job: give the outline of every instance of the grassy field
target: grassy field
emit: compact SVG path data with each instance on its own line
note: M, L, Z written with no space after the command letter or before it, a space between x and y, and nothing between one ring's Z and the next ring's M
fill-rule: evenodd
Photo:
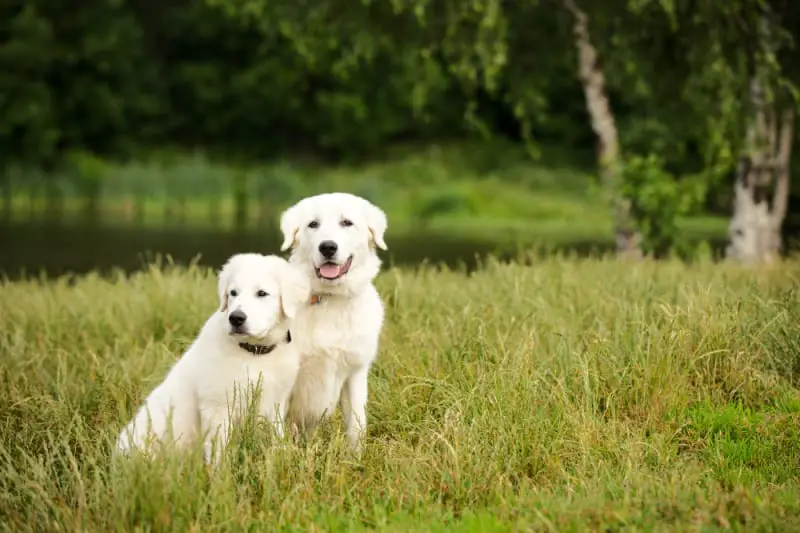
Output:
M378 528L385 531L664 531L800 531L800 392L797 381L800 364L800 261L754 272L728 265L663 263L622 264L611 260L572 260L551 258L527 267L490 262L478 273L388 270L377 281L387 307L387 320L378 362L371 375L369 440L361 462L348 456L338 417L306 447L271 451L263 427L252 423L236 434L231 453L217 473L206 472L197 456L115 464L108 458L111 443L134 409L186 347L216 304L213 273L199 269L152 269L126 280L90 276L71 281L5 283L0 293L0 523L10 530L157 531L265 530L332 531Z

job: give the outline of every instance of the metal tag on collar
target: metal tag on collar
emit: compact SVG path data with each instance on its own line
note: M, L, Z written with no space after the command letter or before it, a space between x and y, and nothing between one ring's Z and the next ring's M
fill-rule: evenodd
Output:
M310 303L312 305L316 305L322 302L322 295L312 294L311 296Z

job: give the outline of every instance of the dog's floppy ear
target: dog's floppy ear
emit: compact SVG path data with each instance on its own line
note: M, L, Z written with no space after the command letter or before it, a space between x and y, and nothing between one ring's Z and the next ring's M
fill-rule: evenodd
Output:
M218 293L220 305L220 311L223 312L227 310L228 302L228 288L233 267L233 264L238 255L234 255L224 264L218 275Z
M384 234L387 228L387 218L384 212L379 208L371 203L366 202L366 219L367 225L373 240L378 247L383 250L387 250L388 248L384 240Z
M300 227L301 222L300 218L301 214L300 204L296 204L283 212L280 222L280 228L284 239L280 249L281 251L285 251L294 245L296 241L296 237Z
M284 269L280 282L280 293L281 305L284 315L290 319L294 319L301 307L307 304L310 298L310 284L306 276L292 266L287 264Z

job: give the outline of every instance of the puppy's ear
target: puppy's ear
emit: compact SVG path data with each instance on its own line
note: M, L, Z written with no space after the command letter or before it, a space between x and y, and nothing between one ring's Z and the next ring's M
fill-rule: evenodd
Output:
M280 222L280 228L284 239L280 249L281 251L285 251L296 244L296 239L301 223L301 209L299 204L296 204L289 208L282 214Z
M280 290L280 296L282 309L285 316L290 319L294 319L301 308L308 303L310 296L310 284L307 277L298 270L292 266L287 264L281 277Z
M233 269L233 264L238 255L234 255L228 259L228 260L223 266L218 275L218 293L220 305L220 311L223 312L227 310L228 304L228 288L230 280L230 276Z
M384 234L387 228L387 218L384 212L379 208L371 203L367 202L366 209L366 217L367 225L371 235L371 237L377 247L383 250L387 250L388 248L384 240Z

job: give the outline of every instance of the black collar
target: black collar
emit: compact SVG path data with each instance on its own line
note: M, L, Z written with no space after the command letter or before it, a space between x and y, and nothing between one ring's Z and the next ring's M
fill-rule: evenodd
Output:
M245 343L239 343L239 347L255 355L266 355L272 352L277 346L277 344L267 345ZM287 331L285 342L288 344L292 340L290 331Z

